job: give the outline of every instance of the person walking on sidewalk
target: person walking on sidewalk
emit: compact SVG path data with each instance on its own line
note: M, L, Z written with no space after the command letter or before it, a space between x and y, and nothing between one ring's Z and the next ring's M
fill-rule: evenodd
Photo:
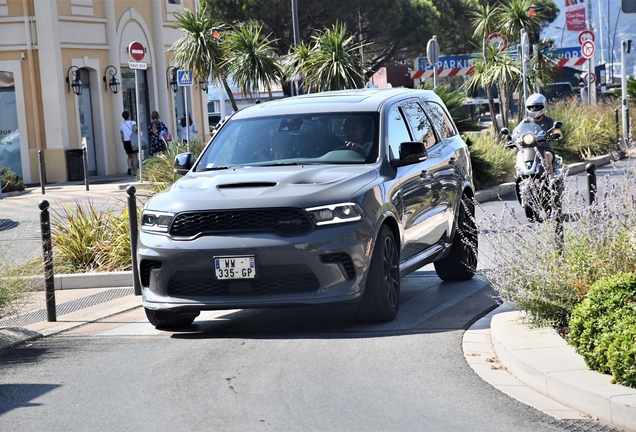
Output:
M167 127L160 119L158 111L153 111L151 115L151 123L148 127L149 149L150 157L163 153L166 149L166 141L164 141L166 135L170 140L171 138Z
M128 167L127 174L130 175L135 175L138 168L138 150L133 150L131 142L131 136L135 133L137 133L137 126L136 121L130 120L130 111L124 110L122 114L124 121L120 127L120 134L123 146L127 156Z
M181 137L184 143L190 142L196 138L196 134L198 133L198 129L196 124L192 118L189 112L187 113L184 112L184 115L180 118L179 125L180 125Z

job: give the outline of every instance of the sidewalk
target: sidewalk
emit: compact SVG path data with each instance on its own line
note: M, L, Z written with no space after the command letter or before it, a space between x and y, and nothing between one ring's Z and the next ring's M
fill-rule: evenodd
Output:
M588 370L580 356L552 329L531 329L517 321L518 313L502 307L483 317L465 333L463 343L464 354L468 363L483 379L510 396L559 419L585 419L596 418L615 426L636 430L636 390L609 383L611 377ZM0 349L81 326L141 306L141 298L133 295L132 271L126 272L61 275L55 276L57 322L47 322L44 291L34 292L27 300L19 315L0 320ZM78 198L107 200L115 197L126 198L125 190L130 185L140 186L131 176L120 175L91 180L90 191L86 191L83 182L72 182L47 186L46 194L42 196L39 188L29 188L27 193L10 197L4 196L0 203L2 211L11 206L22 212L28 207L38 220L37 202L45 198L52 204ZM496 198L514 191L514 183L508 183L475 193L479 202ZM570 174L582 172L589 161L570 166ZM611 155L590 161L600 166L611 162Z

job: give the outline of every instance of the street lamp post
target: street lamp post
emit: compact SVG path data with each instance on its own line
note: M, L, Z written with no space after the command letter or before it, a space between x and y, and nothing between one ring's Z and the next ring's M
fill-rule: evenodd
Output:
M561 29L562 31L560 42L560 47L563 47L563 42L564 32L566 28L566 26L560 27L561 26L556 26L553 28L557 29Z

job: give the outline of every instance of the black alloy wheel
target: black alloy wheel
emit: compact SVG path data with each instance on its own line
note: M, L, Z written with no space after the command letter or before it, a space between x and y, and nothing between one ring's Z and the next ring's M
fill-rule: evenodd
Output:
M385 225L380 230L369 267L367 279L362 299L358 305L355 315L357 320L361 322L385 322L392 321L397 315L399 308L400 286L399 263L399 250L393 234L390 228Z

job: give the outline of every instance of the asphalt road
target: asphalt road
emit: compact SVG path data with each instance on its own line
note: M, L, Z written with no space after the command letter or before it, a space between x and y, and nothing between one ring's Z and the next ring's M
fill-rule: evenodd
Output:
M301 308L213 312L203 313L188 332L159 332L147 323L140 309L68 332L0 352L0 430L54 430L75 431L98 430L261 430L378 431L399 430L460 431L554 431L553 419L500 393L477 376L464 360L461 344L463 332L475 318L496 305L485 282L477 279L462 283L442 283L431 271L415 273L404 280L399 319L386 325L359 325L352 320L350 308Z

